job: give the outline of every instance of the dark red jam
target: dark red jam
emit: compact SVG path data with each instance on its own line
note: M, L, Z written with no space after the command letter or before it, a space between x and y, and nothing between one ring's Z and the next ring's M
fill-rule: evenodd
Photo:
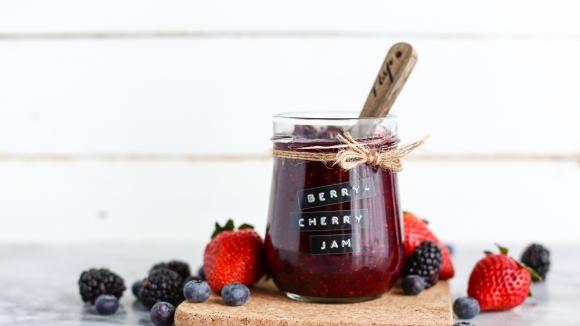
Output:
M390 289L398 277L403 257L403 250L396 173L362 164L348 171L328 163L281 158L274 158L274 165L268 225L265 241L268 266L273 279L279 288L288 293L305 297L327 299L367 298L379 296ZM274 140L274 149L287 151L329 152L336 153L340 148L337 140L304 139L294 137L286 140ZM397 137L382 135L359 141L376 150L388 149L396 145Z

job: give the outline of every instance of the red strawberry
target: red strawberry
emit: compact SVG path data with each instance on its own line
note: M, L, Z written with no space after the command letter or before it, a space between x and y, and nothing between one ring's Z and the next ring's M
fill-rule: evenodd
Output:
M405 236L404 241L405 257L407 258L411 256L416 247L420 245L424 241L431 241L436 243L441 250L443 259L439 278L444 280L454 277L454 269L449 251L445 244L441 243L437 237L430 231L425 222L410 212L404 212L404 230Z
M507 255L507 249L499 246L500 250L500 254L495 254L489 253L476 264L470 276L468 286L468 295L478 300L480 307L482 311L505 310L513 308L523 303L529 295L531 280L531 272L523 265Z
M204 271L207 281L211 288L215 293L220 294L222 288L226 285L233 282L239 282L248 286L259 280L264 274L264 247L263 242L259 235L253 230L251 226L245 224L238 229L234 231L233 221L229 220L223 228L216 223L216 230L212 236L211 242L206 246L204 254Z

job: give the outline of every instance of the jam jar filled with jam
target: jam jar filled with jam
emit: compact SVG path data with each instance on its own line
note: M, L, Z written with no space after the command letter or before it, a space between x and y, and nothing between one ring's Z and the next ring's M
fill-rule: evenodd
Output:
M348 135L359 144L369 150L379 153L395 148L398 144L396 120L391 116L384 118L356 118L356 114L311 114L282 114L274 117L274 134L273 139L274 163L268 222L265 241L268 268L275 283L291 299L316 302L355 302L373 299L390 290L399 275L403 262L403 239L396 172L367 163L345 168L330 158L349 147L339 135Z

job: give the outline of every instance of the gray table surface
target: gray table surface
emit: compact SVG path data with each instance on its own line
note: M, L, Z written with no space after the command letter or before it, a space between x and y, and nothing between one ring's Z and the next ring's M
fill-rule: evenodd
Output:
M151 325L147 311L137 303L129 289L123 297L121 309L114 316L99 316L81 302L76 283L81 271L90 267L108 267L124 277L128 286L135 280L142 278L153 263L173 258L187 260L194 269L201 263L201 244L186 244L182 245L67 245L0 245L0 325ZM522 306L507 312L481 314L472 321L475 325L483 326L488 325L580 325L580 246L557 246L552 248L554 267L545 283L533 286L533 296ZM472 246L457 248L454 258L458 274L451 283L454 297L465 294L467 279L474 263L482 256L481 252L485 246ZM519 254L521 247L515 247L514 253Z

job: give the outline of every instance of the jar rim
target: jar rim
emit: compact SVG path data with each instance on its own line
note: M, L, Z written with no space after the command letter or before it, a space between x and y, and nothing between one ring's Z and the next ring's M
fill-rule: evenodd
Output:
M318 111L300 111L296 112L286 112L273 115L273 119L278 120L303 120L310 121L314 120L329 121L367 121L378 120L382 121L389 120L396 120L397 116L393 114L389 114L385 117L359 117L360 112L354 111L330 111L326 112Z

